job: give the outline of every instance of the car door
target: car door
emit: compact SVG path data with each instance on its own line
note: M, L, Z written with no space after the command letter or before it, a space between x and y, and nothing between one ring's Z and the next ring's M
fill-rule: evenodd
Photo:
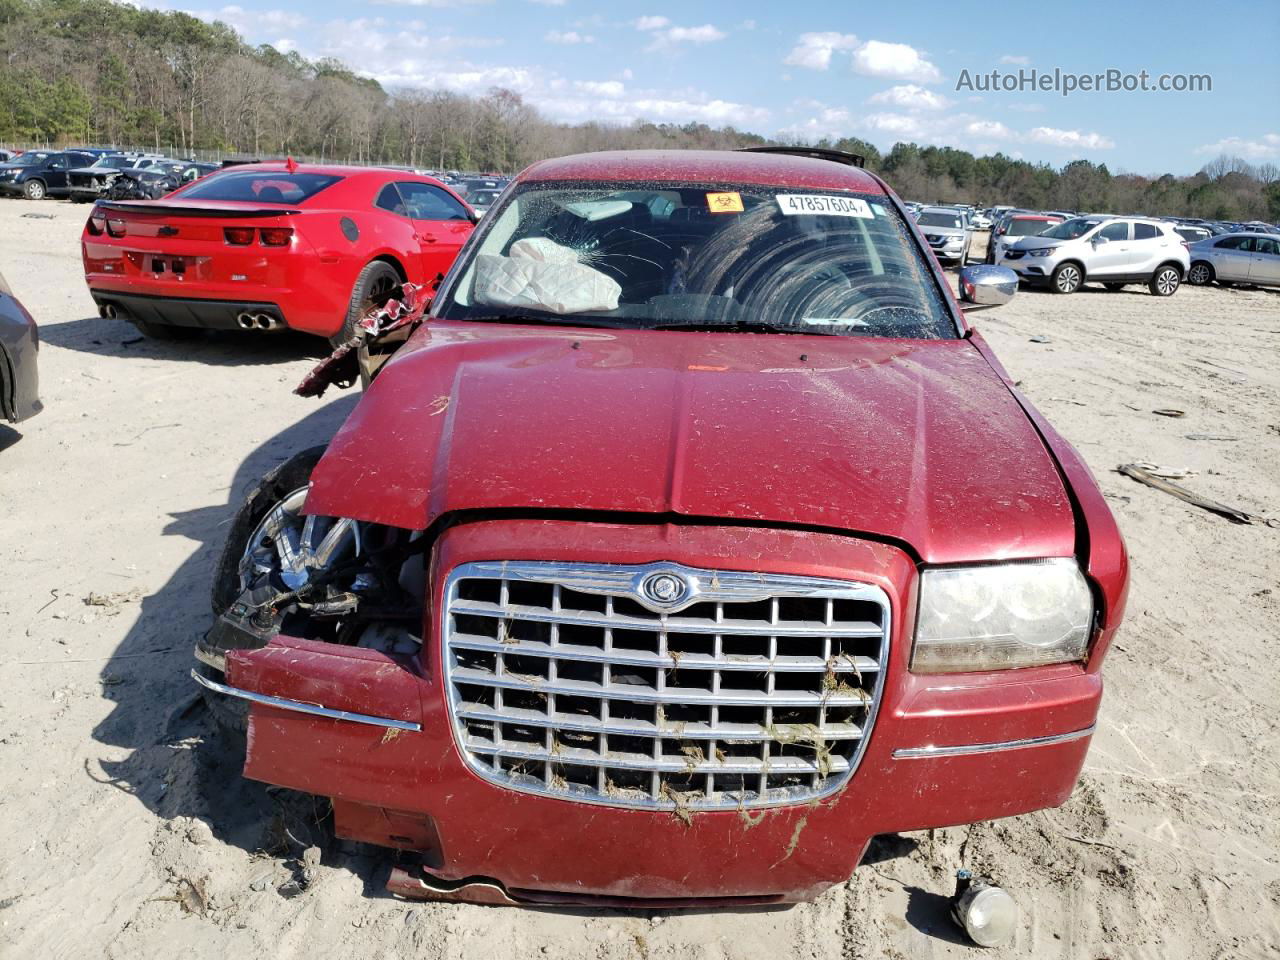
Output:
M402 181L395 184L401 198L405 212L413 224L421 252L425 275L429 281L439 274L447 272L474 227L471 213L465 205L447 190L433 184L416 181Z
M1091 252L1087 266L1087 274L1089 278L1121 275L1131 272L1132 245L1131 240L1131 221L1110 221L1102 226L1090 239Z
M1250 282L1268 285L1280 284L1280 245L1275 238L1258 237L1253 240L1254 249L1251 259L1249 277Z
M1231 281L1247 281L1251 265L1252 251L1252 237L1229 236L1221 239L1214 245L1212 261L1217 279Z
M1132 225L1132 233L1129 273L1148 275L1162 262L1179 253L1174 248L1175 244L1181 245L1180 238L1170 236L1163 230L1154 224L1135 221Z
M49 157L45 164L41 177L45 182L46 190L50 192L65 190L67 186L67 172L69 168L69 159L67 154L56 154Z

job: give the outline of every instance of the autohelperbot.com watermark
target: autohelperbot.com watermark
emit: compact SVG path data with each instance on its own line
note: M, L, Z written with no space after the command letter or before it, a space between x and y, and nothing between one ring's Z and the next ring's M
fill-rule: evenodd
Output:
M1016 70L993 70L982 72L961 71L955 87L957 92L992 93L1057 93L1064 97L1080 92L1114 93L1119 92L1212 92L1214 80L1210 74L1186 73L1152 73L1144 69L1134 72L1111 68L1100 72L1080 73L1055 68L1051 71L1032 68L1020 68Z

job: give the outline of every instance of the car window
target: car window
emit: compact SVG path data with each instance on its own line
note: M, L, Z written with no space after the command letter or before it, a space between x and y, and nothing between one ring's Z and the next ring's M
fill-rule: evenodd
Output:
M1157 227L1151 224L1143 223L1135 223L1133 227L1134 232L1132 237L1136 240L1147 240L1154 239L1160 236L1160 232Z
M185 199L194 199L285 204L296 204L305 201L343 178L326 174L277 171L240 171L216 173L198 181L180 195Z
M1072 240L1077 239L1096 227L1101 221L1097 219L1079 218L1073 218L1048 229L1040 235L1053 239L1062 240Z
M1259 253L1273 256L1280 255L1280 245L1275 240L1268 238L1255 238L1255 251Z
M1224 249L1238 249L1243 238L1235 237L1228 237L1219 241L1215 244L1215 248Z
M1010 222L1006 235L1013 237L1031 236L1040 234L1054 224L1050 221L1027 219L1017 219Z
M482 219L479 243L439 296L441 318L479 321L517 317L558 323L568 317L628 328L752 326L824 334L940 339L959 335L926 251L883 195L726 183L700 185L666 182L539 182L524 183ZM671 203L653 204L659 192Z
M470 221L470 215L464 206L445 190L432 184L409 181L396 184L410 218L420 221Z
M402 198L394 183L390 183L385 185L379 193L375 201L376 207L400 216L407 216L407 212Z
M960 217L951 213L934 211L921 213L917 219L920 226L927 226L945 228L961 228L961 222Z
M1121 221L1107 224L1103 229L1098 232L1098 236L1102 237L1110 241L1124 241L1129 239L1129 223Z

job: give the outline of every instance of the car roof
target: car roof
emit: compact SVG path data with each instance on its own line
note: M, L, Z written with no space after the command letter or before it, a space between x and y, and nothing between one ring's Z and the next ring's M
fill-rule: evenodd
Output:
M601 181L667 181L681 183L740 183L801 188L842 189L883 195L884 189L876 178L863 169L827 160L794 155L737 151L683 150L636 150L632 151L606 151L548 159L531 165L517 177L522 181L594 180Z
M1015 220L1033 220L1040 221L1054 219L1063 219L1059 214L1017 214L1009 218Z

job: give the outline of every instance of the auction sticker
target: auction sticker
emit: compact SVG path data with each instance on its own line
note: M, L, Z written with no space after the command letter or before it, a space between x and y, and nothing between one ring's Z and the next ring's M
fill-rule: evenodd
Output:
M830 215L874 219L874 214L866 202L860 198L846 196L777 194L776 199L781 213L785 215Z

